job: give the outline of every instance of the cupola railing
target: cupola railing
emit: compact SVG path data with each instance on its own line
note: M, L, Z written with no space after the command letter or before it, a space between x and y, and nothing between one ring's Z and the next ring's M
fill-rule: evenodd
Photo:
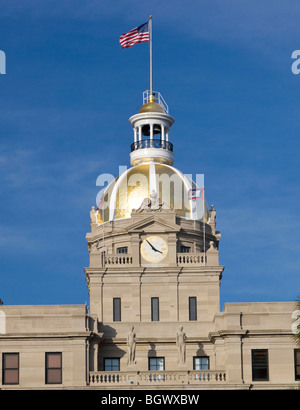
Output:
M165 140L157 139L142 139L144 140L139 140L132 143L131 146L131 152L132 152L139 149L150 148L161 148L173 152L173 144L170 142Z
M145 104L150 101L150 96L153 96L156 102L161 105L167 115L169 113L169 109L167 104L162 96L160 92L147 90L143 92L143 104Z

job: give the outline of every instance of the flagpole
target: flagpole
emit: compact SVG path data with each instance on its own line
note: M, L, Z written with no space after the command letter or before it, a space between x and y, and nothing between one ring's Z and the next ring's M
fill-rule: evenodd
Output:
M206 264L206 246L205 229L205 197L205 193L204 176L203 179L203 211L203 233L204 251L204 267Z
M149 29L150 39L149 37L150 45L149 44L150 52L150 96L152 97L150 97L152 100L153 88L153 78L152 61L152 15L150 15L149 25Z

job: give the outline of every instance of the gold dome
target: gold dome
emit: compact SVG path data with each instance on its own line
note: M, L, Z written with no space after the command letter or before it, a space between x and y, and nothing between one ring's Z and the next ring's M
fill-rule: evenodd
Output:
M98 206L101 222L104 222L131 217L131 213L133 209L137 209L141 206L144 199L154 197L162 200L164 207L175 210L177 216L190 219L208 221L208 208L205 200L201 198L193 199L189 199L190 190L196 187L195 183L189 179L174 167L167 165L150 161L130 168L112 182L105 190Z
M159 104L155 102L147 102L147 103L143 105L140 109L138 113L143 113L154 112L165 113L165 112L162 106Z
M150 95L148 102L146 103L140 108L139 113L157 112L161 113L165 113L164 109L163 108L160 104L155 102L155 99L153 95Z

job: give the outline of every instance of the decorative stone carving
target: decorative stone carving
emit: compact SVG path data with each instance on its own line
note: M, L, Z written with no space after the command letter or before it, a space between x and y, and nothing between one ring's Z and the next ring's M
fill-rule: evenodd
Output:
M215 242L214 241L210 241L210 246L208 250L208 251L212 251L215 250Z
M97 251L97 242L93 242L95 243L90 244L89 248L89 252L92 253L98 252Z
M216 226L216 211L213 204L211 207L209 213L209 225L211 226L212 234L215 235L216 231L215 232Z
M94 367L94 371L98 371L98 357L99 347L98 343L94 343L93 346L93 351Z
M212 206L211 204L210 213L210 222L215 222L216 220L216 211L213 204Z
M97 220L96 213L94 206L92 206L92 208L90 212L90 223L93 224L97 224Z
M89 253L99 253L100 251L100 241L98 238L98 240L92 243L88 244L88 247Z
M130 364L135 364L135 358L136 340L136 335L134 332L134 326L132 326L130 331L127 337L128 355L128 359L127 363Z
M149 199L148 197L143 200L141 206L134 212L139 213L145 210L148 211L160 211L163 209L165 209L163 201L159 198L157 198L157 195L155 191L152 191L152 192Z
M183 331L183 326L180 326L179 330L177 333L176 338L176 342L178 350L178 363L181 364L185 364L186 356L186 335Z

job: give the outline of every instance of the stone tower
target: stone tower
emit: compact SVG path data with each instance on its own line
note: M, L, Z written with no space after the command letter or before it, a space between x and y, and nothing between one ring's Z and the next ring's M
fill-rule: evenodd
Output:
M112 370L108 366L115 366L114 370L124 371L133 367L139 371L148 371L155 367L159 370L184 368L192 370L194 358L204 356L203 344L207 339L215 314L219 312L219 287L223 269L218 260L218 246L220 235L215 229L215 211L213 206L208 210L205 199L194 182L172 166L174 162L173 146L169 139L170 129L175 120L168 114L168 108L160 93L144 92L144 100L141 109L129 119L134 131L134 140L131 146L130 158L132 167L117 178L106 188L97 208L91 210L91 232L86 235L90 257L90 266L85 269L90 298L90 314L96 318L98 329L102 336L99 346L94 370ZM184 355L182 350L184 338ZM180 338L180 332L185 336Z

